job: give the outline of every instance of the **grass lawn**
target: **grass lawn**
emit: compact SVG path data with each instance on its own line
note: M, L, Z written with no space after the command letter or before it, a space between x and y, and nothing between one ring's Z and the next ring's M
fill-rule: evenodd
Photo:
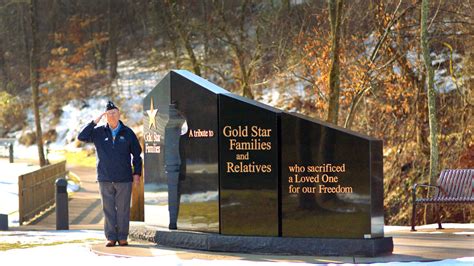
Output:
M67 162L68 165L82 166L87 167L96 167L96 159L95 154L89 155L88 155L87 151L71 152L65 151L65 158Z
M36 247L43 246L52 246L66 244L82 243L93 242L101 241L100 239L92 238L87 238L89 239L78 240L64 241L60 241L48 243L23 243L19 242L13 243L0 243L0 251L4 251L12 249L23 249Z

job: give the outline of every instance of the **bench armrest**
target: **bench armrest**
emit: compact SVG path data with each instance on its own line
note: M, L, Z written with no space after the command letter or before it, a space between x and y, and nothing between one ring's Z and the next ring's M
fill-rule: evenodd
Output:
M437 191L439 191L441 189L440 186L435 185L423 184L414 184L412 190L413 201L414 200L416 200L416 189L419 187L423 187L429 189L433 188Z
M422 184L414 184L413 189L416 189L418 187L424 187L431 188L440 189L440 187L436 185Z

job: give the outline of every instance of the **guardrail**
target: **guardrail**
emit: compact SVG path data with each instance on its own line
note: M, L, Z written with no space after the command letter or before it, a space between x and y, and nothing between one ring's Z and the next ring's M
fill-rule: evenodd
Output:
M55 180L60 177L64 177L67 175L66 166L66 161L61 161L61 162L49 165L29 173L18 176L19 196L19 221L20 225L32 219L39 214L55 204Z

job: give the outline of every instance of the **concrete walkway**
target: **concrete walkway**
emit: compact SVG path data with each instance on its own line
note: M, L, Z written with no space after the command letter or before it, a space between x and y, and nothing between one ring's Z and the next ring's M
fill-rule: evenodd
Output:
M81 178L81 186L80 190L74 193L69 200L69 219L70 229L76 229L91 230L95 229L99 230L103 230L103 216L101 206L101 201L99 193L99 187L96 181L96 172L95 168L91 168L79 166L72 166L67 169ZM56 216L54 208L52 210L27 226L23 226L27 230L52 230L56 228Z
M329 257L295 256L252 254L210 252L163 247L149 242L137 241L132 241L130 246L126 247L117 247L107 248L102 244L93 244L89 245L90 249L97 254L121 257L178 257L184 260L198 259L209 260L235 260L258 261L293 262L322 263L365 263L386 262L431 261L469 257L474 257L474 225L462 226L466 228L456 228L455 224L445 226L449 229L439 230L434 229L435 225L431 226L419 226L417 232L410 232L408 227L386 227L386 236L392 236L394 240L394 251L392 255L382 256L373 258L359 257ZM143 224L138 223L134 223L133 226L143 226Z
M447 229L441 230L436 230L436 225L418 226L418 232L410 232L408 227L399 227L385 226L385 236L392 236L394 241L394 251L392 255L373 258L357 257L329 257L295 256L255 254L228 253L210 252L163 247L150 242L146 242L132 239L130 247L122 247L105 248L103 243L89 244L90 250L97 254L119 257L177 257L184 260L198 259L207 260L217 260L295 262L320 263L363 263L405 261L431 261L469 257L474 257L474 224L463 225L449 224L442 224ZM69 203L69 211L70 229L90 229L102 231L103 227L103 219L100 198L96 181L95 168L71 167L69 169L81 178L81 189L73 195ZM22 226L19 230L55 230L55 214L53 210L42 218L27 226ZM145 225L142 223L132 222L132 227Z

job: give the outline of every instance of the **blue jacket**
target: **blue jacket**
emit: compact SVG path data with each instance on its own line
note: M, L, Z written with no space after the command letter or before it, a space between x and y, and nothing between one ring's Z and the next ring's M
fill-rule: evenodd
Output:
M138 140L134 132L120 121L121 127L114 142L111 131L108 125L105 126L95 127L97 125L92 121L82 129L78 136L78 139L85 142L94 143L96 148L97 160L97 166L98 182L133 182L132 174L136 174L141 175L142 169L142 160L140 156L142 150ZM133 155L133 171L131 164L131 155Z

